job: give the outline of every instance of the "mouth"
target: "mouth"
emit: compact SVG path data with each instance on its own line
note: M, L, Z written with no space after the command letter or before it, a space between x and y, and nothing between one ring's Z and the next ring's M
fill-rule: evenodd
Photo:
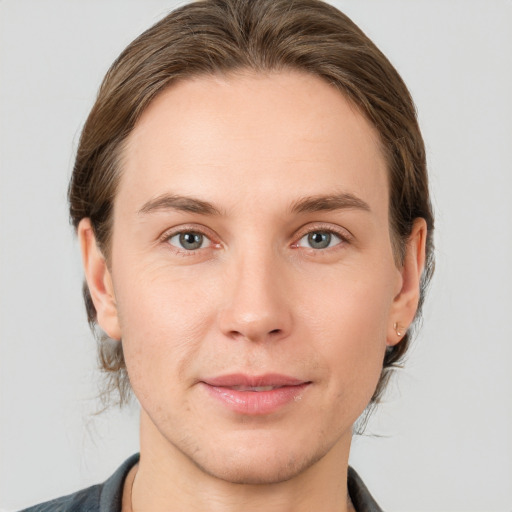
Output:
M232 412L245 415L268 415L300 401L306 390L313 382L284 375L272 374L253 376L242 374L233 374L204 379L200 383L212 398Z
M237 391L245 391L258 392L271 391L271 390L279 388L283 386L257 386L253 387L249 386L245 386L239 385L241 386L231 386L230 389Z

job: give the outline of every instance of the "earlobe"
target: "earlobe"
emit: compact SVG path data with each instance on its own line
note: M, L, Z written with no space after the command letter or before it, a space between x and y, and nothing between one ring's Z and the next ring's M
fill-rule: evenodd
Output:
M97 313L97 321L99 325L111 339L121 340L121 331L118 317L117 308L111 275L106 262L105 258L97 245L96 239L89 218L85 218L80 221L77 232L81 247L82 259L85 275L90 294Z
M390 319L390 324L388 328L387 345L393 346L400 342L414 319L419 303L421 278L425 263L425 254L427 231L426 221L422 218L417 218L414 222L411 234L408 240L402 268L400 269L401 277L401 289L394 299Z

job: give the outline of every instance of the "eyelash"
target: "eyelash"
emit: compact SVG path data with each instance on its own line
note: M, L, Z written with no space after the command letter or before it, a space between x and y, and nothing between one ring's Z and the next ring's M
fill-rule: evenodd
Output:
M313 226L309 225L305 228L300 230L296 238L297 241L292 244L292 248L297 249L302 247L308 250L318 252L325 252L339 248L338 246L343 246L351 243L353 237L348 231L340 228L334 228L332 225L318 224ZM300 245L301 240L310 235L315 233L323 233L333 235L339 239L339 242L331 246L323 248L304 247Z
M213 248L217 248L221 246L220 242L215 242L212 234L203 229L193 226L188 227L184 226L177 230L170 230L166 232L160 237L160 241L167 245L175 253L182 256L191 256L197 254L197 252L203 249ZM197 249L188 250L184 248L177 247L170 242L172 238L184 234L194 234L203 236L210 244L206 247L201 247Z
M221 247L221 243L214 241L215 237L208 233L203 229L194 226L186 227L186 226L176 230L171 230L166 232L160 237L160 241L164 243L177 254L184 256L191 256L197 254L197 252L204 249L217 248ZM298 234L295 238L296 241L290 246L294 249L298 249L302 247L307 250L318 252L326 252L330 250L335 250L338 246L351 243L352 235L345 230L335 229L331 226L321 225L315 225L300 230ZM206 247L200 247L197 249L187 249L178 247L170 242L171 239L182 234L195 234L203 236L210 244ZM335 236L340 240L333 245L324 248L304 247L300 245L301 240L314 233L321 233Z

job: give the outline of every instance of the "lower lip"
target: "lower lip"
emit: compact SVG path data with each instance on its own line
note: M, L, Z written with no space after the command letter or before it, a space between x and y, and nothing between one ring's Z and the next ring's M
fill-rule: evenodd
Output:
M240 414L253 415L264 415L272 413L291 403L295 403L301 400L303 394L310 383L306 383L298 385L285 386L266 391L244 391L234 390L228 387L215 386L204 383L202 383L209 393L215 398L225 405L229 409Z

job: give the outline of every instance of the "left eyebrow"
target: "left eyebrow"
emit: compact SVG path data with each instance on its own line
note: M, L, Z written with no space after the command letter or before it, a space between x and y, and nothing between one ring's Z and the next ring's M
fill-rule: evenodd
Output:
M340 193L342 194L309 196L305 197L293 202L291 208L291 213L312 213L322 211L329 211L349 209L354 209L371 212L371 210L369 205L365 201L350 193Z

